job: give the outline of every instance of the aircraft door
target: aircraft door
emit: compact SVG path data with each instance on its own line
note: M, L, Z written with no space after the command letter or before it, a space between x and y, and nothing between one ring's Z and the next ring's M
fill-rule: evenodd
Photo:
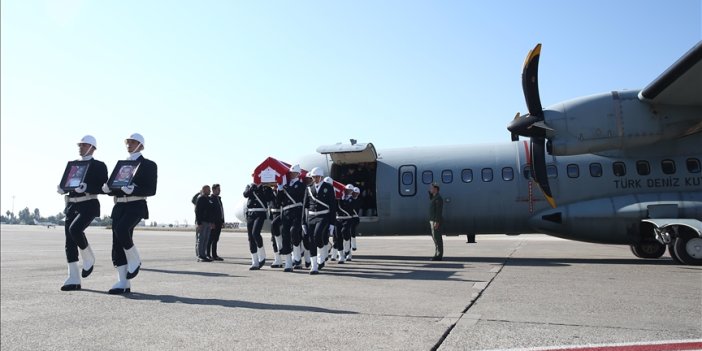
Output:
M399 167L398 181L399 187L399 192L401 196L415 196L417 188L416 175L416 166L412 165L404 165Z

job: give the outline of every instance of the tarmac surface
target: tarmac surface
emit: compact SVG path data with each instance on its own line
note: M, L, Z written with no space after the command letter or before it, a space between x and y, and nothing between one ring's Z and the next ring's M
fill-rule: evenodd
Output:
M433 244L430 237L360 237L352 262L341 264L329 261L319 275L311 276L305 269L287 273L269 267L272 257L270 234L263 235L269 259L264 269L251 272L246 233L223 232L218 251L224 262L196 263L193 232L135 230L134 239L142 258L142 269L132 281L132 294L111 296L106 293L116 280L116 272L111 263L111 232L103 228L89 228L87 235L98 261L91 276L82 280L82 291L64 292L59 290L66 276L63 228L2 225L0 233L1 259L1 350L435 350L475 350L571 348L586 345L610 345L607 350L635 350L664 349L663 344L687 345L687 349L702 349L702 267L676 265L667 255L654 261L635 258L627 247L572 242L541 235L506 236L502 235L477 236L478 244L466 244L465 236L444 238L445 258L440 262L432 262ZM620 345L639 345L639 349Z

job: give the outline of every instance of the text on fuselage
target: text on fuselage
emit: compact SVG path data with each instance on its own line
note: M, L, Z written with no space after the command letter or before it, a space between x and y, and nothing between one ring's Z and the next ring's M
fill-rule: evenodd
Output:
M652 178L644 179L626 179L614 180L615 188L620 189L630 189L653 188L658 188L698 186L702 185L702 176L695 176L691 177L686 177L682 178L676 177Z

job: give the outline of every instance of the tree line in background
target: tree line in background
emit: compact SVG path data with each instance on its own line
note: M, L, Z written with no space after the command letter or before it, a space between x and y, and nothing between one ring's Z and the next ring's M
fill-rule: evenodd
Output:
M30 225L50 223L58 225L64 225L65 218L65 214L61 212L55 215L46 217L42 217L38 208L32 212L27 206L26 208L22 210L16 215L12 212L8 210L4 214L0 215L0 221L5 224L21 224ZM105 215L101 218L96 218L91 225L102 226L111 226L112 221L110 216Z

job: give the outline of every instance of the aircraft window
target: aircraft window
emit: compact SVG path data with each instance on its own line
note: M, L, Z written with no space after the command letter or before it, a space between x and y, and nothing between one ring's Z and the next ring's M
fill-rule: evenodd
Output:
M665 159L667 160L663 160L661 164L662 170L664 174L674 174L676 171L676 169L674 161L669 159Z
M425 184L431 184L433 181L433 172L431 171L424 171L422 174L422 182Z
M641 160L636 162L637 172L639 175L646 175L650 174L650 166L649 162L644 160Z
M702 170L701 163L700 165L700 160L695 158L688 158L686 161L687 168L688 172L693 173L700 173Z
M414 176L413 176L412 172L403 172L402 175L402 181L403 185L409 185L413 184L413 180Z
M569 178L578 178L579 176L579 166L576 164L568 164L567 167L567 174Z
M531 166L529 165L525 165L523 169L523 175L526 180L532 179L531 170Z
M444 183L451 183L453 180L453 174L451 170L443 170L441 176L443 184Z
M558 176L558 174L557 169L555 165L549 165L546 167L547 173L547 177L550 178L557 178Z
M502 179L505 181L512 181L514 178L514 171L512 167L504 167L502 170Z
M626 175L626 166L624 162L614 162L612 166L613 170L613 174L616 176L621 177Z
M472 182L473 178L473 174L472 169L463 169L461 173L461 178L463 182L467 183Z
M603 169L601 164L599 163L591 163L589 167L591 176L594 177L601 177L603 174Z
M482 176L482 180L485 182L491 182L493 179L493 170L490 168L483 168L481 172Z

